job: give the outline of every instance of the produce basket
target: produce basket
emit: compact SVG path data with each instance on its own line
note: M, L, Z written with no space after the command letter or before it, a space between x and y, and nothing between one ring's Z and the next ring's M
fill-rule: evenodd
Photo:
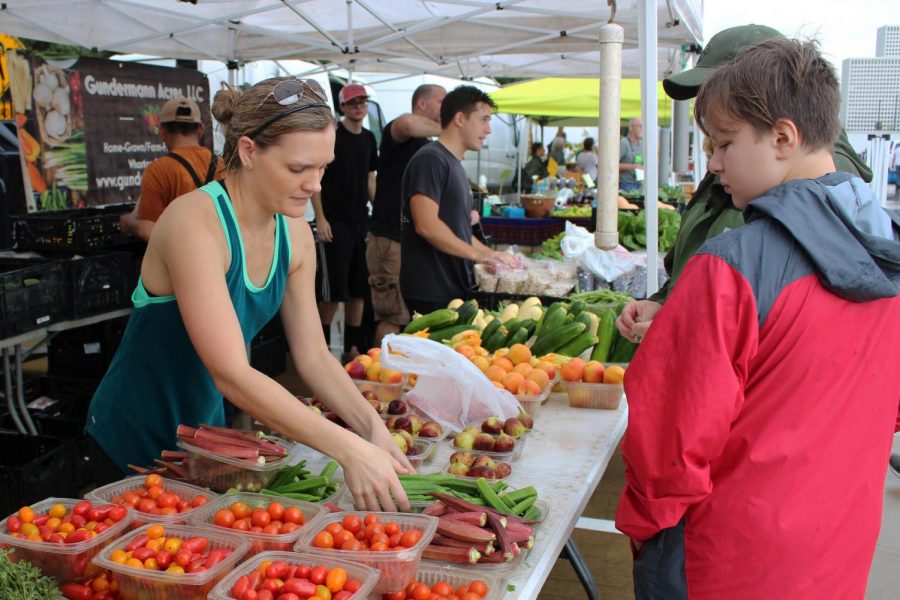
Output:
M65 310L65 276L63 264L58 261L39 259L13 258L0 258L0 336L7 337L44 327L57 321Z
M127 492L142 489L146 476L135 476L100 487L86 494L85 499L95 502L108 503L114 498ZM186 524L192 514L201 507L196 507L181 513L169 515L155 515L135 510L136 517L132 527L139 527L145 524L161 523L167 527L178 524ZM163 478L165 490L176 493L184 498L185 496L192 498L197 495L205 496L210 500L215 499L218 495L206 489L185 483Z
M119 217L133 209L134 204L118 204L105 206L35 213L11 217L13 247L18 250L53 250L86 251L129 243L136 240L121 229Z
M282 442L288 452L284 457L262 464L247 460L221 456L179 440L176 444L188 453L187 464L192 481L214 490L223 492L233 488L243 491L256 492L265 488L281 468L289 465L292 443Z
M432 442L423 438L418 438L414 443L414 445L420 453L412 456L407 455L407 458L413 467L418 470L434 453L435 447L435 443Z
M331 557L323 557L317 554L269 551L257 555L241 564L219 582L208 596L209 600L236 600L231 592L234 585L240 577L250 574L257 570L264 561L283 561L291 565L307 564L311 566L323 564L330 568L341 567L347 572L348 578L358 580L362 585L352 596L361 600L369 597L376 585L380 575L376 569L356 563Z
M381 551L350 551L335 549L324 549L316 548L311 544L317 532L331 523L341 522L348 513L340 512L326 515L314 528L305 528L295 547L295 551L308 553L319 556L325 560L336 558L363 564L380 571L380 579L374 589L378 594L391 593L401 591L414 575L420 565L422 553L435 534L438 522L434 517L416 514L383 512L372 513L378 515L384 522L391 521L398 523L402 530L415 528L422 531L422 537L416 545L409 549ZM355 511L351 511L362 518L371 513Z
M450 465L448 465L444 470L445 473L452 475L458 479L460 479L472 482L476 482L479 478L478 476L474 476L462 475L455 474L449 471ZM499 477L489 478L486 480L490 483L500 482L501 481L506 482L512 474L512 471L509 476L503 477Z
M392 401L401 398L403 394L403 389L406 378L404 374L403 381L396 383L387 383L353 379L353 381L361 392L373 392L378 400L383 403Z
M520 196L520 205L524 208L526 215L530 218L546 218L551 212L555 205L555 196L529 195L524 194Z
M243 492L224 494L192 513L188 524L196 527L209 528L219 532L228 532L238 534L250 541L249 555L271 550L290 551L305 528L315 526L327 509L322 505L283 497ZM272 502L280 502L285 508L297 506L304 514L304 523L293 532L282 534L270 534L235 530L214 525L214 516L219 509L228 508L233 502L244 502L251 509L267 507Z
M90 568L91 559L112 541L122 535L135 518L135 512L128 509L126 517L91 539L71 544L57 544L46 542L40 542L14 537L8 534L8 518L0 522L0 544L16 549L10 557L13 561L27 560L39 568L46 575L56 578L59 584L89 576L94 569ZM55 504L62 504L69 511L82 500L51 497L30 506L37 513L45 513Z
M476 456L485 455L494 459L510 463L517 461L521 457L526 441L526 435L515 440L515 445L512 451L506 452L502 452L479 450L474 449L470 450L459 448L454 444L454 438L447 439L453 452L468 452Z
M217 532L209 529L177 525L165 525L166 536L175 536L185 539L198 536L207 538L209 551L227 547L232 551L226 558L211 568L203 572L178 574L131 567L110 560L110 553L117 548L124 547L136 537L145 533L151 525L146 525L133 531L107 547L93 559L93 564L112 572L118 584L120 597L136 600L205 600L216 583L238 563L242 560L250 546L249 542L237 534Z
M515 396L523 410L524 410L535 420L542 405L549 396L554 384L552 380L541 393L533 395L517 394Z
M609 409L613 410L617 409L624 394L624 384L589 383L577 382L565 382L570 406L577 408Z
M131 306L132 256L129 252L104 252L70 259L64 262L68 290L65 317L73 319L102 312Z
M455 591L462 585L467 585L476 580L484 582L488 588L488 594L483 596L482 600L499 600L503 596L506 589L505 581L499 574L486 571L481 573L474 569L470 570L463 568L425 561L421 564L415 575L414 580L432 587L439 582L444 581L451 585Z

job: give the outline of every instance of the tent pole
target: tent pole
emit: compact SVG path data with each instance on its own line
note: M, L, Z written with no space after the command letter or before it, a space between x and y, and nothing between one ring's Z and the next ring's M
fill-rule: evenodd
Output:
M644 127L643 150L645 173L644 190L646 225L647 264L647 296L651 295L658 290L658 161L658 144L657 63L657 23L656 0L643 0L638 3L638 37L641 54L641 99Z
M601 27L599 36L600 48L600 57L598 138L597 142L598 154L597 209L596 213L595 246L603 250L612 250L618 246L618 213L617 202L619 182L618 164L619 160L621 72L622 46L624 41L624 30L619 24L608 23Z

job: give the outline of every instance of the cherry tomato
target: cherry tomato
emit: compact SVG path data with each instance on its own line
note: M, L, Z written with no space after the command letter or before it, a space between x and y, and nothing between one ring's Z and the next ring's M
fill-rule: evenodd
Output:
M340 547L341 550L350 551L360 551L364 549L363 542L355 539L351 539L343 543Z
M204 565L205 568L210 569L222 561L230 554L230 550L226 548L219 548L209 552Z
M156 524L151 526L147 529L145 533L150 540L153 540L164 537L165 531L164 526L160 524Z
M414 600L430 600L431 596L431 590L426 584L422 583L417 583L413 588L410 597Z
M118 522L124 519L127 515L127 509L122 506L115 506L109 511L108 518L115 522Z
M344 586L344 590L354 593L359 590L362 586L361 582L355 579L348 578Z
M422 532L416 529L412 529L403 533L399 541L399 545L407 548L411 548L417 544L421 540L422 536Z
M292 593L302 598L308 598L316 594L316 585L306 579L292 578L285 581L285 583L279 591L285 593Z
M280 533L285 534L290 533L296 530L299 526L298 524L291 522L284 522L280 527Z
M93 592L89 586L76 583L67 583L60 588L60 590L64 597L70 600L89 600L93 597Z
M334 540L332 535L327 531L321 531L313 538L313 546L320 548L333 548L334 544Z
M234 513L228 509L220 509L215 513L213 521L215 525L226 528L231 528L234 524L236 519Z
M284 521L300 525L304 524L304 516L301 509L299 507L292 506L285 508L283 519Z
M250 527L249 520L245 519L239 519L233 522L232 528L236 530L243 531L249 531Z
M22 521L19 517L14 515L9 517L7 521L7 527L8 531L12 533L17 532L21 529Z
M272 521L279 521L283 520L285 511L285 507L279 502L275 501L270 503L267 509Z
M324 565L319 565L312 569L310 573L309 579L313 584L319 585L324 583L326 579L328 568Z
M209 499L205 496L201 495L196 495L190 503L190 506L196 508L207 504Z
M280 600L300 600L300 596L294 593L289 592L285 593L280 591L278 598Z
M158 474L154 473L148 475L145 479L144 484L145 488L148 488L156 486L163 486L163 478Z
M380 517L376 514L370 513L365 516L364 521L364 525L368 526L369 525L375 523L380 523Z
M193 537L183 542L181 548L189 551L195 553L199 553L203 552L206 548L208 544L207 538L203 537Z
M329 570L326 576L325 584L328 589L333 593L337 592L342 590L347 579L347 572L343 569L339 567L336 567Z
M190 550L183 548L177 551L175 555L175 562L178 566L182 567L186 567L190 564L192 560L193 554Z
M303 564L298 566L297 566L294 572L293 576L297 578L308 579L310 576L312 570L310 566Z
M386 535L391 536L402 532L399 524L394 521L390 521L384 525L383 530Z
M155 557L160 569L163 570L167 569L174 561L175 555L167 550L163 549L163 550L158 551Z
M482 597L472 592L466 592L461 598L461 600L481 600Z
M18 514L19 519L24 523L32 523L35 517L35 514L32 508L26 506L19 509Z
M157 509L157 505L155 501L148 498L141 498L138 503L137 507L136 507L138 511L152 514L152 511Z
M382 600L406 600L407 594L405 590L400 592L388 593L382 594Z
M71 512L76 515L84 516L88 512L92 506L90 501L85 500L78 503L74 506Z
M238 578L233 587L231 593L234 598L240 599L242 596L250 587L249 577L245 575Z
M352 597L352 593L345 590L343 590L332 596L332 600L348 600Z
M266 589L263 589L258 592L257 600L274 600L274 593Z
M356 534L362 527L362 522L359 516L350 514L344 517L342 524L344 529L354 534Z
M270 523L271 519L270 514L264 509L258 508L254 509L251 515L251 523L255 526L260 527L264 527Z
M279 560L274 562L265 569L265 577L271 579L284 579L288 571L289 567L285 562Z
M475 580L470 583L468 588L468 592L474 593L481 597L486 596L489 590L487 585L484 581L480 580Z
M165 492L156 497L156 503L159 508L164 508L175 507L179 500L178 496L171 493Z
M250 510L246 503L239 501L237 501L230 506L230 510L233 512L236 519L242 519L250 515Z
M454 590L452 586L448 583L444 581L438 581L431 589L431 593L445 596L449 596L454 594Z
M258 600L258 592L252 589L247 589L239 597L235 596L241 600Z

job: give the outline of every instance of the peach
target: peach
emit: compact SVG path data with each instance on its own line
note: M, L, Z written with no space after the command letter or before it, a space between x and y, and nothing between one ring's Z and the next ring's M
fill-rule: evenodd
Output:
M501 389L505 389L505 388L502 382L498 381L491 381L491 382L496 388Z
M490 365L488 359L483 356L476 355L470 358L471 362L481 370L482 372L486 372Z
M366 370L366 379L375 382L380 381L381 366L380 362L373 362Z
M529 395L538 395L541 393L542 389L536 381L528 379L524 381L522 394Z
M572 358L561 367L562 380L573 382L580 382L582 379L584 367L584 361L578 358Z
M392 384L401 383L403 379L403 374L399 371L394 370L390 369L380 369L379 374L379 380L383 383L388 383Z
M475 356L475 349L471 346L464 344L460 344L462 345L457 346L455 350L459 353L468 358L471 358Z
M603 380L604 383L611 384L620 384L624 382L625 370L623 367L616 365L612 365L606 369Z
M525 379L520 373L515 372L511 372L506 374L503 380L503 386L509 391L514 394L518 393L520 386L524 383Z
M352 379L362 380L366 378L366 367L359 362L354 360L345 365L345 371L349 374Z
M507 373L503 368L497 365L491 365L485 370L485 374L486 374L489 380L497 382L502 382Z
M492 365L498 366L508 373L513 371L514 366L512 362L508 358L504 357L495 357L492 361Z
M536 368L526 375L526 380L531 381L537 384L539 390L543 390L549 385L550 379L545 371L538 368Z
M513 371L522 374L525 378L534 368L528 363L522 362L518 364L514 367Z
M510 347L506 356L514 365L518 365L522 363L528 363L532 357L531 350L523 344L519 343Z
M550 380L554 379L557 375L557 371L556 367L552 362L541 360L536 366L536 368L545 372Z
M602 383L604 379L605 368L601 362L592 360L585 363L583 373L583 381L586 383Z
M366 353L367 356L371 357L374 361L378 361L380 357L381 349L380 347L374 347L369 349Z
M366 355L359 355L354 358L354 361L361 363L366 369L373 364L374 360L370 357Z

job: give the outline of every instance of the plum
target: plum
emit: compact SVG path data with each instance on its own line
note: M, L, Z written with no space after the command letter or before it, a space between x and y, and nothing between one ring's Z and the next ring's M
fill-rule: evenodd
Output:
M439 423L432 421L425 422L418 434L422 437L431 438L435 438L440 437L443 433L443 429Z
M512 452L515 446L515 438L505 433L501 433L496 439L494 443L494 452Z
M494 451L494 440L493 436L487 433L480 433L475 438L473 442L473 449L481 451Z
M388 404L387 413L393 415L402 415L408 412L408 406L406 402L402 400L397 399L392 401Z
M527 429L523 423L517 418L513 417L506 420L503 428L504 432L514 438L518 438L526 433Z
M484 421L481 426L481 431L485 433L492 434L496 434L500 433L503 429L503 422L499 418L495 416L491 416Z

